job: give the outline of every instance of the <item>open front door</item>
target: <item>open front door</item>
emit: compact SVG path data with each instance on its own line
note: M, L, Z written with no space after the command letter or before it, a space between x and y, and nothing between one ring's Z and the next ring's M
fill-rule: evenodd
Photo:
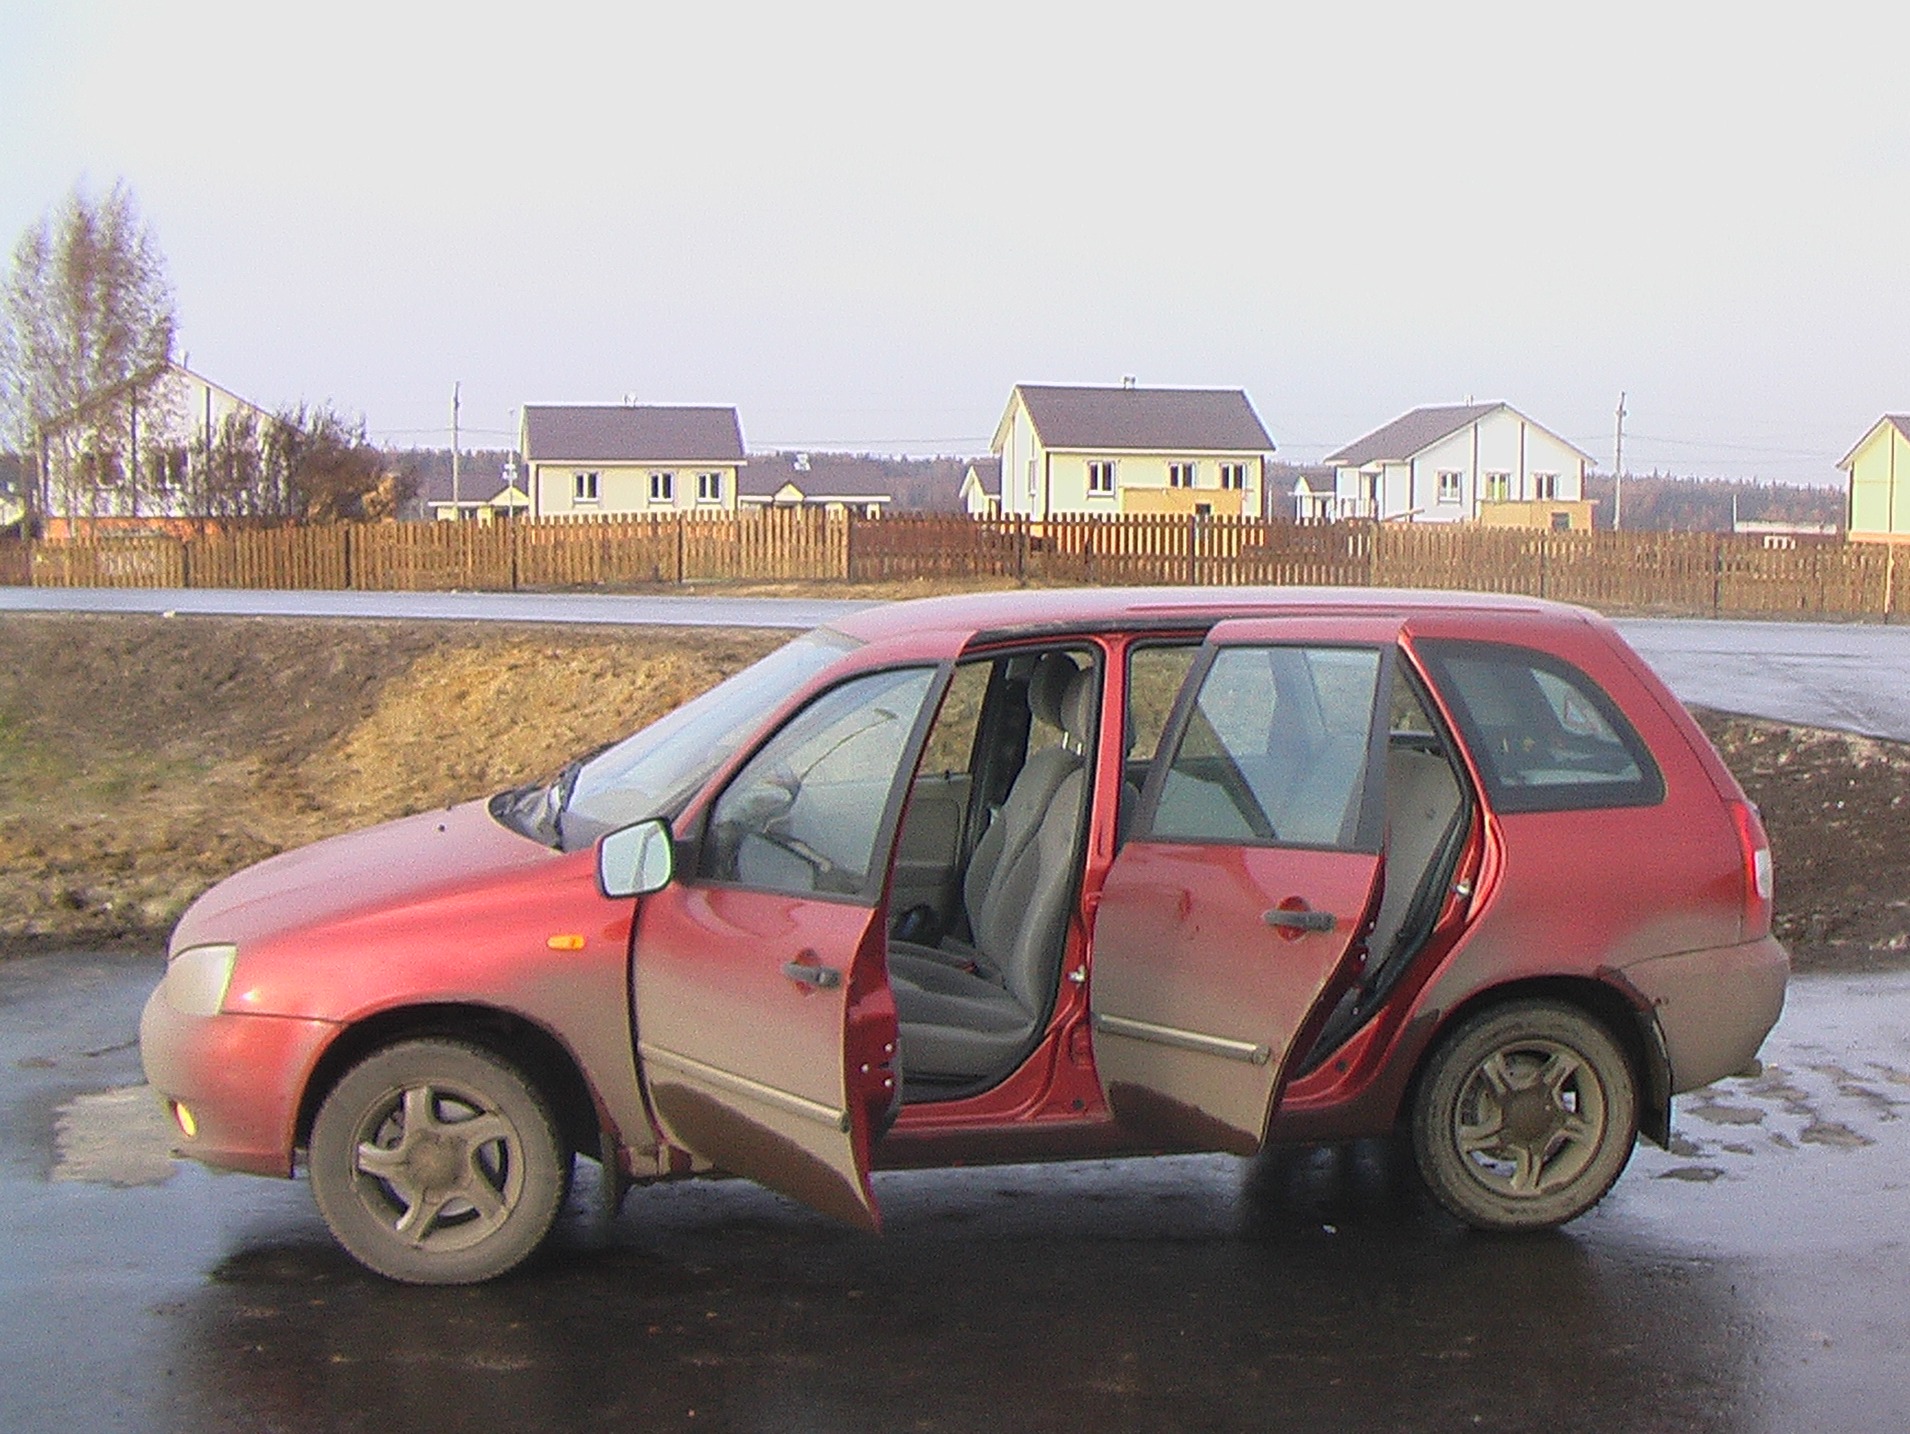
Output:
M1110 868L1095 921L1090 995L1096 1064L1111 1110L1136 1135L1161 1145L1251 1153L1262 1144L1298 1040L1319 1026L1325 1004L1351 980L1380 893L1388 700L1398 624L1391 619L1242 621L1218 626L1188 678L1149 775L1131 837Z
M912 770L938 674L932 667L866 674L831 689L789 719L712 801L693 871L642 903L632 950L637 1051L654 1117L672 1144L830 1214L872 1229L879 1223L868 1178L871 1134L899 1097L896 1012L886 979L881 895L907 771Z

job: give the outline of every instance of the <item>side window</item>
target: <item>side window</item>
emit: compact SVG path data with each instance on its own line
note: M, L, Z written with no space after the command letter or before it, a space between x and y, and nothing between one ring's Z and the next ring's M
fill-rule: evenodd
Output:
M920 775L965 773L969 770L984 699L988 688L991 668L987 660L965 662L957 666L930 733L918 770Z
M1167 766L1158 774L1148 835L1153 839L1338 848L1350 848L1360 841L1381 663L1378 649L1279 646L1224 648L1213 657Z
M1419 643L1434 682L1453 709L1464 739L1473 754L1496 806L1514 812L1654 804L1664 797L1663 779L1645 744L1615 703L1583 670L1548 654L1515 646L1448 640Z
M1175 702L1201 649L1196 642L1174 645L1140 646L1130 650L1128 678L1128 744L1126 756L1130 763L1146 763L1155 757Z
M864 895L883 856L876 848L898 774L934 676L933 669L921 668L869 674L828 691L787 722L732 780L712 807L700 871L706 878L796 894Z

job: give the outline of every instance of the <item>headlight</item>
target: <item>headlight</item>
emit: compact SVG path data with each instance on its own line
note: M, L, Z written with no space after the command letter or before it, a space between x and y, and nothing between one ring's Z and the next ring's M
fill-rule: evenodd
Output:
M161 988L168 1003L179 1013L196 1016L212 1016L221 1010L236 963L239 948L231 944L212 944L189 948L171 959Z

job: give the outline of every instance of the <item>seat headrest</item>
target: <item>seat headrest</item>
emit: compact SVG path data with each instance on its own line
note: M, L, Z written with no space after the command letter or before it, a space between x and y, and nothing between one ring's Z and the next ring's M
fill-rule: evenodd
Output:
M1066 653L1050 652L1040 658L1029 680L1028 699L1031 712L1037 720L1065 731L1064 705L1071 684L1079 672L1072 657Z
M1094 727L1097 694L1094 670L1082 669L1074 672L1062 697L1060 725L1066 734L1072 749L1078 753L1085 753Z

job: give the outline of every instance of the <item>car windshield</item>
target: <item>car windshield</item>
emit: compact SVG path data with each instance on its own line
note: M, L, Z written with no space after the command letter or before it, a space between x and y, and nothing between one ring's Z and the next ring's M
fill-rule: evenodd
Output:
M556 779L500 793L489 803L493 817L520 833L569 852L591 844L604 833L650 817L672 817L694 793L759 727L761 718L859 643L831 629L818 629L781 648L631 736L571 763Z

